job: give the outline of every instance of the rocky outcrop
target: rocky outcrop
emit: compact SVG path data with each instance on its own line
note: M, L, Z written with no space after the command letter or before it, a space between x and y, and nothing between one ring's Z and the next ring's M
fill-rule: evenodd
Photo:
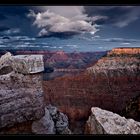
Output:
M34 121L32 125L32 129L33 133L38 134L72 134L72 133L68 127L69 123L68 125L68 120L67 116L59 111L56 107L50 105L45 108L45 116L43 116L40 120L36 121Z
M1 73L0 78L0 133L6 133L6 128L8 129L14 127L18 126L17 125L33 121L41 118L45 113L44 107L45 107L43 91L42 86L42 77L41 73L44 69L44 67L42 59L42 55L31 56L33 55L19 56L13 56L9 53L7 53L7 54L0 58L0 65L1 63L0 69L3 69L4 72L6 67L10 67L11 69L12 70L7 73ZM10 129L9 132L10 134Z
M54 124L54 121L53 121L51 116L50 115L49 111L46 107L45 109L45 115L39 120L33 122L32 127L32 132L36 134L55 134L56 132Z
M91 110L91 115L88 120L86 126L85 133L88 134L140 134L140 122L137 122L132 119L127 119L124 117L122 117L119 115L109 111L103 110L97 107L92 107Z

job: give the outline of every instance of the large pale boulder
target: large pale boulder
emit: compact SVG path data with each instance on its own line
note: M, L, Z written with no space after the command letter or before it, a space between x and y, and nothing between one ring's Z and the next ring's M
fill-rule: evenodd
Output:
M12 66L14 70L20 73L26 74L30 74L37 73L44 71L43 55L19 55L15 56L12 56Z
M121 116L112 112L101 109L97 107L92 107L91 110L91 116L89 116L89 118L86 124L86 126L85 133L88 134L140 134L140 122L135 121L132 119L126 119L125 117L121 117Z
M4 72L5 69L3 68L10 67L16 72L25 74L29 74L38 73L44 71L44 68L43 55L18 55L14 56L10 53L8 52L0 58L0 71L2 68Z

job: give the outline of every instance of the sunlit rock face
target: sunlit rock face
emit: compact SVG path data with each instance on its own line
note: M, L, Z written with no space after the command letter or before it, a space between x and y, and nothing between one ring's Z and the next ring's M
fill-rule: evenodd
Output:
M0 58L0 63L2 64L0 68L0 70L1 68L3 73L1 73L0 78L0 133L4 133L3 128L6 130L5 128L13 127L18 124L39 119L45 114L44 103L44 99L42 87L42 77L41 72L43 72L44 68L43 64L42 55L37 55L17 56L13 56L9 53L6 54L6 55ZM4 73L6 67L7 67L11 68L11 72L10 70Z
M115 48L113 49L111 50L113 51L108 52L108 55L111 55L109 56L114 55L122 55L120 54L124 55L123 54L129 55L140 54L140 48Z
M119 115L109 111L101 109L97 107L92 107L91 110L91 115L90 115L88 120L86 124L86 126L85 133L88 134L140 134L140 122L135 121L132 119L127 119L124 117L122 117Z
M87 67L87 71L88 73L97 74L104 74L104 75L113 77L116 76L121 76L134 75L139 74L140 68L140 48L116 48L108 52L106 57L104 57L98 61L95 65L88 68Z

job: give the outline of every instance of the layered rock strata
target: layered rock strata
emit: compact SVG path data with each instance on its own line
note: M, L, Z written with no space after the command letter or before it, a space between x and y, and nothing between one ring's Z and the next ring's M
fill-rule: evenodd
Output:
M12 127L16 127L17 125L29 122L40 119L45 113L44 107L45 107L43 92L42 87L42 77L41 73L44 70L43 57L42 55L30 55L22 56L24 55L13 56L9 53L6 54L0 58L0 69L2 69L1 73L0 74L0 133L10 133L10 128L12 131ZM9 132L3 132L7 130L9 130ZM31 123L27 124L31 126ZM17 132L11 132L14 133L19 133Z

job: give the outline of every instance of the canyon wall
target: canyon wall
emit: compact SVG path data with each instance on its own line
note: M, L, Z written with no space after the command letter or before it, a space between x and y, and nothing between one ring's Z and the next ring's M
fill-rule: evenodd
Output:
M140 79L140 58L134 55L132 56L116 56L111 57L107 55L107 56L100 59L97 63L86 70L84 74L81 74L73 76L66 76L52 80L48 81L44 81L44 88L46 99L46 103L50 103L58 107L62 111L67 114L71 121L72 122L78 121L82 121L87 119L90 113L90 108L93 106L97 106L104 109L115 112L119 114L123 114L123 110L127 107L127 105L132 99L140 94L140 85L139 87ZM136 119L139 119L138 115Z

